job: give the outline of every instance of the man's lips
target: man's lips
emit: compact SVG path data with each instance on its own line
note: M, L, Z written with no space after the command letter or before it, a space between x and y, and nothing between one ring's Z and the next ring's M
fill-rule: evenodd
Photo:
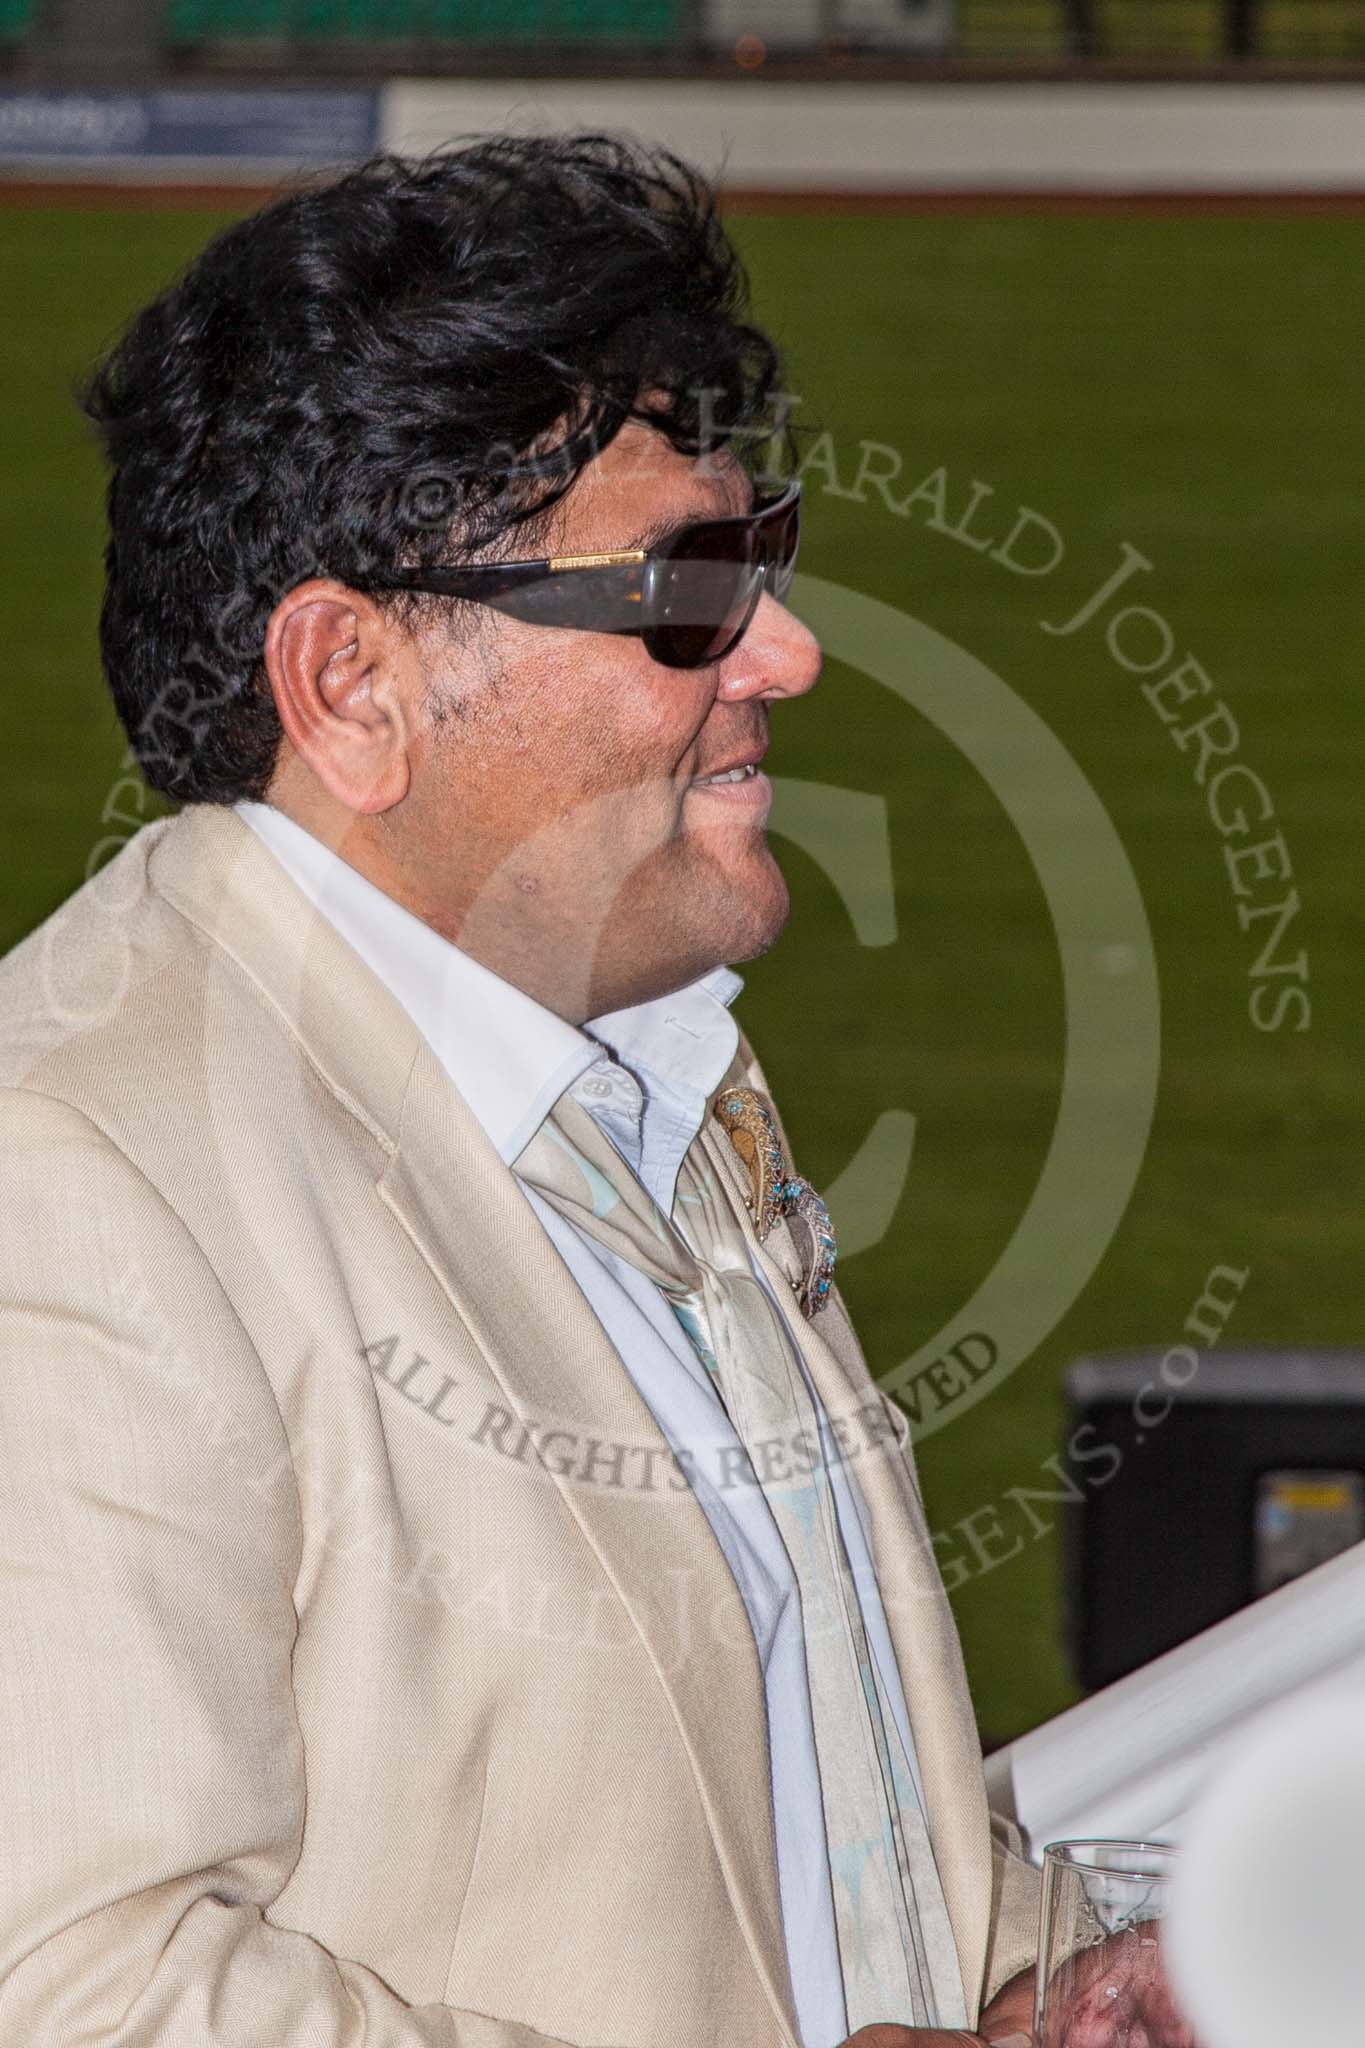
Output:
M754 762L732 769L714 772L708 777L695 779L688 785L686 796L709 810L740 814L751 820L760 820L766 817L772 803L774 792L770 779Z
M765 741L708 766L704 773L693 778L690 787L736 787L760 778L760 765L768 748Z

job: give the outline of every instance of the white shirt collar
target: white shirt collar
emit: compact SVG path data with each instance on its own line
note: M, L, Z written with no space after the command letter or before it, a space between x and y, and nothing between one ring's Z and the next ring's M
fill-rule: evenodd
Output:
M739 1033L728 1008L743 985L740 977L724 966L669 995L591 1020L580 1030L480 964L384 893L306 830L272 806L243 800L233 807L305 894L404 1007L508 1165L517 1157L561 1094L590 1067L613 1056L639 1079L647 1100L657 1079L669 1094L678 1088L704 1102L722 1081L735 1055Z

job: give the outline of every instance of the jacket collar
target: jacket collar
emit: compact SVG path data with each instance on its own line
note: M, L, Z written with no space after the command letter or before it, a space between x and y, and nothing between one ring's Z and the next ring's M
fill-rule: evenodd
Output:
M580 1030L498 976L388 896L324 843L271 805L242 802L233 809L270 850L283 869L408 1012L505 1162L513 1163L563 1092L609 1049L653 1097L657 1090L669 1096L672 1117L679 1098L695 1102L695 1123L734 1057L738 1032L727 1008L742 985L738 976L720 967L677 991L589 1021Z

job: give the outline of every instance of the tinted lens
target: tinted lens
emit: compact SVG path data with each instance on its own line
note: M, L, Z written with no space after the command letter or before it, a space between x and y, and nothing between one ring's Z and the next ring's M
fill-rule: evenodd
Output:
M644 592L644 636L650 656L668 666L697 667L720 658L734 643L751 618L762 579L760 543L752 525L726 524L686 527L648 561Z
M795 500L768 533L768 561L767 580L769 589L779 600L786 597L793 579L799 543L799 500Z

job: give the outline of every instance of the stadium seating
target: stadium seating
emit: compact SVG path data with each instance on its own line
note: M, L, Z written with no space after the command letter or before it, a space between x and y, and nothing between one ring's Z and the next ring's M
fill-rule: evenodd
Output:
M167 26L173 43L226 38L353 39L368 41L428 36L473 42L595 42L608 39L657 42L675 38L681 26L682 0L170 0ZM0 9L31 4L31 0L0 0Z
M36 0L0 0L0 42L16 41L26 36L33 23Z

